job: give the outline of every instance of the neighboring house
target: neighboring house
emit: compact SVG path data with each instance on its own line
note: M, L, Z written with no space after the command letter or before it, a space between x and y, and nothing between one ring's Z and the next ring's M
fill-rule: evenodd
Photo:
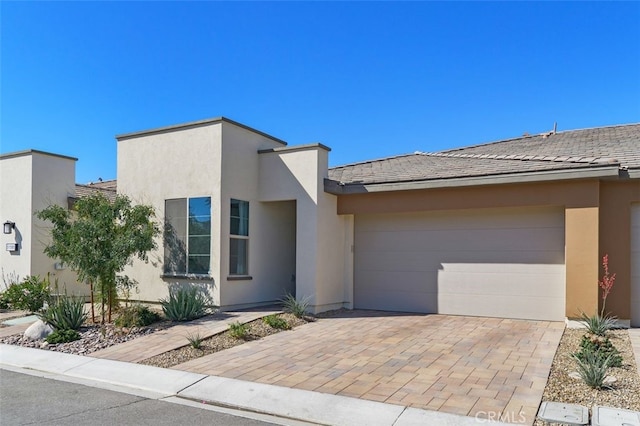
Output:
M592 313L601 307L598 284L602 255L609 253L611 271L617 274L616 284L606 303L607 311L640 327L640 124L546 133L435 153L415 153L328 169L328 147L318 144L288 147L283 141L223 117L118 136L117 191L137 202L153 205L165 231L148 263L136 261L124 272L139 283L138 299L156 302L173 287L196 284L209 292L216 303L226 309L272 303L288 292L309 300L315 312L339 307L551 320L578 316L581 310Z
M23 279L31 274L43 278L48 276L53 286L57 281L59 293L87 296L89 293L89 286L77 282L76 274L59 261L50 258L42 252L50 242L50 225L38 219L34 214L52 204L67 207L73 199L101 189L86 185L75 185L75 166L76 158L34 150L24 151L0 155L0 220L3 224L2 244L0 252L0 264L3 281L0 285L0 291L14 278ZM115 188L103 191L110 197L115 196Z

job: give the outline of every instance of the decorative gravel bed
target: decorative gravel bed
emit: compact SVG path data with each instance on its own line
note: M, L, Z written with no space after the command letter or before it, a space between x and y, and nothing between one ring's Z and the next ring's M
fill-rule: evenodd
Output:
M141 361L140 364L150 365L159 367L168 368L188 361L203 356L246 343L248 341L260 339L269 335L281 332L285 332L288 330L275 329L266 324L262 319L258 319L248 323L247 322L248 330L247 336L243 339L234 337L227 331L213 336L202 341L202 345L200 349L191 348L185 336L185 346ZM286 313L278 315L282 318L286 320L290 328L292 328L309 322L310 318L302 319Z
M620 352L623 358L622 367L618 368L611 368L609 374L617 379L611 384L609 389L595 390L590 388L580 379L570 377L570 374L577 370L576 363L570 355L578 350L581 338L585 333L585 329L577 329L567 328L562 336L543 395L542 401L548 401L578 404L591 408L596 405L640 411L640 380L627 330L613 330L608 333L613 344ZM537 420L533 425L542 426L543 422Z
M79 331L81 339L72 342L59 344L50 344L44 341L34 341L24 337L22 333L6 337L0 339L0 343L67 353L79 355L87 355L102 349L159 331L169 327L173 324L167 321L158 322L146 327L134 327L129 329L116 327L112 324L105 324L104 327L100 325L88 324L82 327Z

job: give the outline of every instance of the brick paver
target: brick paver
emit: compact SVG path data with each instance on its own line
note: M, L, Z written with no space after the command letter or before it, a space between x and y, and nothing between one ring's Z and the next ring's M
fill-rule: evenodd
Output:
M564 328L565 323L438 315L397 314L367 311L348 311L338 316L321 319L316 322L178 365L175 369L328 393L471 416L487 417L499 413L518 419L521 413L532 423L539 404L553 358Z
M198 320L174 326L164 330L120 344L92 353L88 356L127 362L138 362L162 353L188 345L187 336L198 333L203 339L227 330L230 324L236 322L246 323L270 314L282 312L276 309L261 309L253 311L224 312Z

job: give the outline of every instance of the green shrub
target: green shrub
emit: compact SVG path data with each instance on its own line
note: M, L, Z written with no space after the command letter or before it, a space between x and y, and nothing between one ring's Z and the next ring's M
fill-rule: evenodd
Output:
M607 376L607 373L611 365L611 356L606 357L602 357L596 352L586 351L581 359L575 353L572 356L576 362L578 369L578 373L587 385L595 389L603 389L604 381Z
M309 298L307 297L300 300L297 300L295 296L294 296L289 293L287 293L281 301L282 302L284 311L292 314L299 318L304 317L307 311L309 304Z
M4 294L5 293L0 293L0 310L4 310L9 309L10 306Z
M169 297L165 299L160 300L164 314L170 321L188 321L199 318L209 313L211 306L208 299L202 291L197 288L177 288L179 289L170 291Z
M146 306L139 304L135 304L122 308L119 312L119 314L115 321L115 325L119 327L125 327L129 328L134 327L141 327L149 325L160 320L160 315Z
M270 326L270 327L281 330L286 330L291 328L285 319L275 314L273 314L263 318L263 322Z
M622 363L622 357L620 353L608 337L599 336L594 334L587 334L582 337L579 351L574 354L576 358L582 361L586 361L592 354L600 360L609 359L609 366L614 367L621 367Z
M239 322L234 322L236 323L231 323L229 326L229 332L232 337L239 339L244 339L249 336L248 335L248 330L249 328L247 324L243 324Z
M197 331L195 334L188 334L186 337L188 341L190 346L194 349L198 350L202 348L203 338Z
M56 330L78 330L83 324L87 318L88 314L84 310L84 301L82 298L65 296L60 296L58 300L38 315L40 319L48 324Z
M22 282L15 284L10 284L3 294L3 298L7 304L12 309L23 310L31 312L37 312L41 310L45 302L49 300L50 294L48 279L41 279L37 276L27 276Z
M71 342L80 339L81 337L79 333L75 330L67 329L65 330L56 330L46 337L46 341L51 344L55 344Z
M597 314L590 316L582 312L579 321L582 325L584 325L589 333L600 336L604 336L606 332L617 327L617 322L616 318L606 315L602 316L602 315Z

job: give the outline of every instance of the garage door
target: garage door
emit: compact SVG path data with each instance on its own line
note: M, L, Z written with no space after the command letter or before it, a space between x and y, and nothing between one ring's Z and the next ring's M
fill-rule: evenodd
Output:
M640 204L633 204L631 210L631 322L633 327L640 327Z
M355 308L398 311L548 320L562 320L565 316L564 214L563 209L526 209L475 210L379 215L355 215L354 304Z

